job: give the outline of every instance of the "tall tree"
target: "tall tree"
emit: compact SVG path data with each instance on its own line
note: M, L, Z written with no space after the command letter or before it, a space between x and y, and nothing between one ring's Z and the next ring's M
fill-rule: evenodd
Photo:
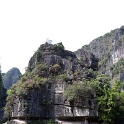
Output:
M100 118L103 122L103 124L114 124L123 118L122 116L124 113L124 92L122 91L123 85L124 84L119 81L117 79L112 87L108 87L105 83L103 90L102 91L102 95L97 98L99 106L99 110ZM121 122L118 123L121 124Z

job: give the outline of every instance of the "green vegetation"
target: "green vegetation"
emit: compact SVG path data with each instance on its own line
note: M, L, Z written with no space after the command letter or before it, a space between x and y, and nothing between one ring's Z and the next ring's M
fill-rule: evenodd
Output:
M122 47L123 47L124 43L124 36L123 36L115 42L115 48Z
M97 78L89 81L85 80L82 81L82 83L73 85L69 85L66 90L65 89L64 95L69 101L76 100L78 100L78 98L84 99L89 98L95 99L97 102L99 106L99 111L98 109L99 115L99 119L103 121L103 124L115 124L118 119L122 119L123 118L124 110L124 92L122 90L124 83L120 83L122 82L116 80L113 86L110 85L110 78L108 76L102 75L98 75ZM120 122L119 122L120 124L122 123Z
M103 89L101 90L102 94L102 95L97 98L97 99L99 106L99 114L100 118L103 122L103 124L113 124L117 123L121 124L122 123L117 121L120 120L123 118L124 110L124 92L121 91L124 84L119 81L115 81L114 85L111 87L107 84L105 84Z
M110 67L111 72L113 77L116 75L120 74L119 73L124 71L123 69L124 65L124 59L122 57L117 63Z
M112 65L112 59L111 61L112 56L111 58L112 55L111 55L114 51L118 50L123 57L124 41L124 26L121 27L117 29L113 30L112 30L104 35L99 37L95 39L88 45L83 46L82 49L83 49L87 52L92 52L95 56L99 58L99 71L104 73L107 70L111 69L112 77L113 78L114 78L118 77L120 72L123 73L124 71L122 65L123 67L122 61L122 59L120 64L120 61L118 62L114 65ZM112 66L110 67L111 64Z
M79 84L69 85L65 91L64 92L64 96L70 101L78 99L79 97L83 99L85 99L92 96L93 94L94 96L94 88L92 82L85 80L83 81L81 81L83 82Z
M95 39L88 45L83 46L82 49L83 49L87 52L92 52L95 56L99 58L100 62L99 60L99 70L102 71L106 69L107 68L109 68L107 64L107 63L109 59L110 54L113 49L113 48L117 48L117 46L121 46L119 44L123 45L122 44L123 41L124 43L124 37L123 35L117 39L119 37L115 37L118 36L118 32L117 30L119 29L116 29L108 33L106 33L106 34ZM120 27L120 30L123 30L123 28L121 29Z
M77 101L81 99L82 101L87 99L87 98L95 100L96 104L97 104L95 109L98 110L99 115L99 119L104 123L102 124L113 124L117 123L117 119L121 120L122 116L124 113L124 93L122 90L123 86L124 86L122 82L118 81L115 81L114 85L110 85L111 78L108 76L103 74L99 75L98 76L98 72L88 68L87 56L84 57L80 59L81 60L75 59L73 62L73 57L66 56L67 59L73 63L74 61L74 66L72 70L69 68L63 70L63 66L60 65L61 61L57 60L56 64L47 64L49 63L53 63L51 62L46 63L42 61L46 61L48 60L43 60L43 56L51 53L57 55L62 54L62 58L64 54L64 46L60 43L53 46L47 46L47 48L42 47L45 52L43 52L43 53L39 51L35 52L35 54L31 60L35 62L31 62L25 74L21 77L17 83L12 85L12 86L7 92L8 96L6 100L7 100L7 102L4 111L5 109L5 116L9 118L10 118L11 112L11 107L16 96L27 98L27 96L33 88L33 90L39 90L44 93L43 97L44 98L39 101L39 105L47 107L49 104L54 103L55 99L55 93L53 87L59 87L60 85L56 84L58 85L53 86L52 83L61 82L65 84L66 88L64 92L64 97L66 97L68 101ZM92 47L92 50L100 56L100 59L99 66L101 70L105 68L106 68L106 64L109 58L112 45L111 39L114 35L114 31L111 32L106 34L102 37L97 38L97 40L99 41L95 43L99 46L90 46L86 45L84 50L90 50L90 47ZM111 67L111 71L113 76L123 71L124 61L124 59L120 59L120 61ZM49 120L45 122L36 121L27 123L30 124L54 124L54 122L55 121ZM28 106L29 108L29 103L24 102L25 110ZM48 92L45 92L45 88L47 88ZM117 43L120 44L120 41ZM101 42L101 44L99 43L98 42ZM54 47L55 51L53 49ZM82 70L80 69L83 68ZM0 86L1 88L1 83Z
M81 47L83 48L82 49L85 51L90 52L90 46L89 45L85 45Z
M29 89L35 88L34 89L39 87L40 83L41 85L45 85L43 84L49 80L46 78L40 78L36 76L35 75L34 79L29 78L27 79L19 79L21 80L16 83L17 84L13 84L13 85L7 92L7 96L8 94L6 101L7 99L6 107L5 105L4 112L5 116L9 118L10 116L11 105L13 101L14 96L19 96L19 95L23 97L23 96L27 96Z
M53 75L57 75L61 73L61 66L58 64L56 64L50 67L49 68L49 72L53 77Z
M28 73L28 74L32 76L34 75L43 76L41 77L46 77L49 67L45 64L47 63L42 62L41 63L36 65L36 66L31 73L32 74Z
M72 57L70 55L68 58L69 61L72 61Z
M98 75L96 79L93 79L89 80L83 79L81 83L70 85L68 86L64 92L64 96L70 101L75 99L75 100L82 97L82 99L91 98L89 97L95 98L96 96L100 96L101 94L102 87L103 87L106 82L107 84L109 79L108 76L102 75Z
M10 89L8 89L7 94L8 95L6 100L7 100L6 106L5 106L4 110L5 116L9 118L11 109L11 105L15 96L19 96L26 97L28 94L31 88L32 89L37 89L37 87L40 91L40 87L52 81L55 82L52 80L57 78L58 81L58 79L65 80L66 80L66 78L65 74L61 74L61 66L58 64L56 64L52 66L48 66L44 63L42 62L41 64L37 64L37 66L30 72L31 71L26 71L26 72L15 85L14 83ZM50 99L49 102L51 101Z
M62 43L58 43L57 45L57 49L60 50L64 50L65 49Z
M68 82L70 80L66 74L67 73L63 73L63 74L56 75L55 78L55 79L60 80L66 82Z
M110 51L107 51L104 56L103 58L99 63L99 67L102 68L106 67L106 63L108 60L110 55Z
M37 50L34 55L35 59L35 63L39 63L41 61L42 55L40 51L38 50Z

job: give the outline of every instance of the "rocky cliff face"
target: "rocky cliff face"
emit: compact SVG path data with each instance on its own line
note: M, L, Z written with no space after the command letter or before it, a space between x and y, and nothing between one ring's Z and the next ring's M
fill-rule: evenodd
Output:
M77 85L81 83L82 79L85 79L90 80L91 78L95 78L95 76L92 72L97 70L98 68L98 60L93 54L89 53L87 53L83 50L78 50L76 54L78 55L76 56L73 52L65 50L64 51L64 47L62 43L59 43L54 45L46 43L42 45L41 45L35 53L31 58L29 62L28 67L26 72L18 82L12 86L12 88L8 91L9 95L7 99L7 101L8 101L6 105L5 114L13 118L28 119L53 119L57 121L55 122L64 122L64 120L72 120L75 118L79 121L83 123L84 123L85 119L88 115L89 118L95 117L94 118L98 117L97 105L95 101L93 96L91 97L84 98L80 97L76 100L69 100L63 95L68 86L73 85L73 84ZM81 119L83 118L84 120Z
M65 82L54 80L54 83L52 82L48 84L41 86L38 88L31 90L28 91L27 95L23 96L16 96L13 100L12 111L11 116L15 118L22 118L24 119L25 117L29 118L44 119L48 119L52 118L53 119L57 118L61 119L71 117L77 117L90 116L94 116L94 117L98 116L98 112L95 110L96 106L94 99L88 98L86 100L78 99L78 101L73 101L70 103L63 95L64 90L67 85Z
M13 69L10 69L7 73L3 74L0 73L0 120L4 121L5 120L4 113L4 106L5 108L7 93L6 95L7 89L8 89L15 83L18 81L19 77L21 74L19 70L20 69L15 68L11 68Z
M108 75L116 76L114 75L113 75L112 68L111 68L113 65L116 66L118 62L119 62L121 58L124 58L124 26L121 27L121 28L113 30L112 31L108 33L103 36L97 38L90 42L90 44L88 45L83 46L82 49L85 51L93 53L95 56L99 58L99 71L103 73L110 74ZM119 76L119 72L115 75L118 76ZM120 72L123 71L121 68ZM114 70L114 67L113 68Z

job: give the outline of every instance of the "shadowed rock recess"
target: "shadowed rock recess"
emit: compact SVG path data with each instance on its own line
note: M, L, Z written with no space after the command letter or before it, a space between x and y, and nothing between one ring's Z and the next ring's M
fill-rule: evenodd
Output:
M5 114L11 119L30 120L42 120L40 121L51 119L58 123L64 124L71 123L79 124L94 123L98 120L98 115L97 106L94 95L80 96L75 99L68 99L65 92L69 86L73 85L77 86L82 83L82 80L86 80L88 81L96 77L93 72L98 71L98 59L92 53L88 53L81 49L80 49L75 53L64 49L64 47L62 43L55 44L51 44L47 43L41 45L31 58L28 65L27 69L25 73L16 84L13 84L12 88L8 91L9 97L7 97L7 102L5 110ZM15 122L10 121L14 124Z

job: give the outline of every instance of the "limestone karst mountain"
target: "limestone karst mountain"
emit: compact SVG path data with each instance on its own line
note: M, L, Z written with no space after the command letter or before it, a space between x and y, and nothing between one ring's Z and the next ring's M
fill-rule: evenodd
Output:
M112 32L107 33L103 36L101 36L97 38L90 42L90 44L88 45L83 46L82 48L84 51L93 53L95 56L99 58L99 70L102 74L103 73L110 75L113 79L115 77L121 80L122 82L124 79L124 73L123 75L124 69L123 70L124 60L124 26L123 26L119 28L111 31Z
M115 78L119 79L122 81L124 80L123 68L124 62L123 55L124 41L123 37L124 33L124 28L123 26L120 28L112 31L94 40L88 45L86 45L74 52L69 51L65 49L62 43L54 44L46 43L41 45L31 58L26 71L21 77L16 84L13 85L7 92L8 95L5 109L5 116L11 119L10 123L13 124L17 123L15 119L35 121L35 124L39 119L43 124L46 120L55 121L52 123L65 124L73 124L71 123L80 124L84 124L88 123L93 124L101 124L102 122L109 123L117 123L122 124L123 122L124 107L123 106L124 97L122 90L124 82L115 81L115 85L111 85L111 79L114 83Z
M15 67L14 67L11 69L3 75L3 85L5 89L8 89L19 80L19 78L21 75L21 73L19 69Z
M5 114L12 118L29 119L52 119L59 123L59 122L77 119L79 121L85 121L85 117L89 115L89 120L95 121L94 118L97 119L98 114L97 107L93 94L88 87L87 91L89 94L86 99L85 95L76 98L79 100L72 100L74 96L67 98L69 91L65 92L67 87L73 84L76 86L79 84L81 84L79 88L83 88L82 85L86 85L86 83L82 84L81 83L83 79L88 80L95 78L95 73L93 72L98 70L98 59L91 53L87 53L82 50L78 51L81 53L79 58L72 52L64 49L63 43L53 44L44 43L46 44L42 44L31 58L29 62L28 67L26 72L18 82L12 86L12 87L8 92L7 103L6 105ZM81 89L78 90L83 93ZM64 97L64 92L66 93ZM94 117L92 120L92 116Z

